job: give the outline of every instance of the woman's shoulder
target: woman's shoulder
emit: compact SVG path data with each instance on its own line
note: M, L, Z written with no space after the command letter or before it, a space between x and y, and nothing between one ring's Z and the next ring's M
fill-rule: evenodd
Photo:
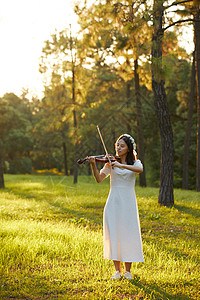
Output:
M137 166L143 165L142 164L141 160L138 159L134 161L134 165Z

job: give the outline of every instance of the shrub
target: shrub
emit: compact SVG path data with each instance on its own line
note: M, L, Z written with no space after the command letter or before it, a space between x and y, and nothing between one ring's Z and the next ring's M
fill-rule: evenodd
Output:
M8 167L7 173L12 174L23 174L27 173L31 174L32 170L32 162L30 158L21 158L19 159L15 159L9 162L9 169Z

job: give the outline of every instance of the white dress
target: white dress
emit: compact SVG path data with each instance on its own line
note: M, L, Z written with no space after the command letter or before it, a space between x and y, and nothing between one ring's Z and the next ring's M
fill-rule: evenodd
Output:
M116 167L112 169L107 163L100 172L105 174L106 176L110 175L110 192L104 209L103 222L104 259L121 261L122 262L144 262L143 255L142 244L140 226L139 217L135 193L135 181L137 173L129 170ZM134 165L142 165L140 160L136 160Z

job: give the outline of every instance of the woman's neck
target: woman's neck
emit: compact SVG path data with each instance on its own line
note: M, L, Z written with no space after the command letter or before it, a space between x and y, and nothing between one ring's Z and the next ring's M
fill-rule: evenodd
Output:
M126 158L127 154L126 156L121 156L120 159L121 164L127 164Z

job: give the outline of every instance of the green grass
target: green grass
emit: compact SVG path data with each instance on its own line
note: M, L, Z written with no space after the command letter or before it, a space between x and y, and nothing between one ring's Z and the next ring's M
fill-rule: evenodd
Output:
M134 277L131 281L122 280L113 282L110 278L114 271L113 263L103 259L102 219L103 209L109 190L109 179L97 185L92 177L80 176L78 185L73 185L72 177L56 176L9 175L5 176L6 189L0 191L0 299L159 299L200 299L199 286L199 240L200 194L193 191L175 190L175 206L171 209L157 205L158 189L136 187L136 191L139 209L145 261L144 263L134 263L132 269Z

